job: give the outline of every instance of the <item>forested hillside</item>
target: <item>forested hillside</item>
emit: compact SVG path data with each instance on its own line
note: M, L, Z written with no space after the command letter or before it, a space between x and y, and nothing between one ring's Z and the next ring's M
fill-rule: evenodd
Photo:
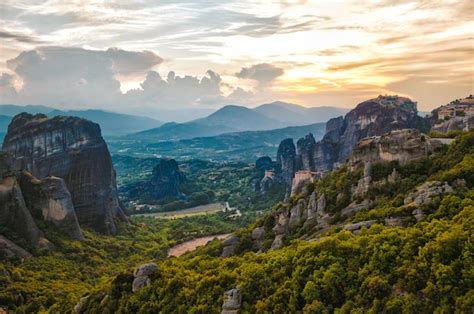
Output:
M90 294L82 310L94 312L165 312L220 313L224 292L233 288L238 288L242 296L242 312L255 312L356 313L379 312L395 313L468 312L474 307L473 240L474 210L474 130L457 137L454 143L439 150L431 156L402 166L393 164L374 167L373 175L379 178L386 176L394 166L401 175L396 186L388 184L370 189L364 197L372 201L373 205L348 218L339 214L345 200L332 199L361 176L361 172L350 172L345 166L329 174L322 180L310 185L307 189L324 189L328 197L329 210L337 219L331 221L329 230L320 233L300 228L291 235L287 245L280 249L270 250L264 245L257 253L250 233L253 228L272 226L271 214L260 220L252 227L235 233L241 239L235 257L221 258L222 242L217 242L179 258L168 259L158 264L158 269L150 278L152 284L133 294L131 287L133 278L131 269L118 276L109 288ZM431 195L429 202L414 202L407 205L404 199L421 191L417 188L425 182L443 181L453 189ZM371 218L372 222L357 229L347 227ZM290 202L295 202L308 196L300 194ZM397 224L387 219L398 218Z

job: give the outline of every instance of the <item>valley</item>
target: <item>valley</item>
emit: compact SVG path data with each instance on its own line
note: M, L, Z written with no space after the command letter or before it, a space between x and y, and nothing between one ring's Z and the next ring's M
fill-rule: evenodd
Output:
M0 217L12 222L0 225L0 286L0 306L19 313L42 312L121 312L219 312L227 291L242 294L239 309L245 312L314 312L329 308L352 312L387 308L394 312L410 309L467 309L471 298L467 274L472 262L468 257L474 209L473 180L473 131L448 126L449 130L429 132L430 126L446 122L418 117L415 103L409 99L395 96L381 96L359 104L344 117L330 119L323 128L318 124L263 131L251 131L167 142L139 141L122 151L125 144L103 139L97 125L85 119L24 114L15 117L6 136L0 161ZM461 274L449 280L459 289L447 290L439 269ZM30 226L25 230L14 217L22 217ZM254 143L265 143L266 149L252 149ZM209 146L209 154L200 150ZM436 298L444 290L445 298ZM424 298L416 297L423 290Z

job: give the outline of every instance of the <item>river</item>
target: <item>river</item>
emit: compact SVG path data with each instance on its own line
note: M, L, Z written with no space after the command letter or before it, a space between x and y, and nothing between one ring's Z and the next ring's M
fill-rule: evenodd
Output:
M204 245L216 238L219 239L223 239L227 238L230 234L218 234L220 235L215 235L202 237L193 239L176 245L169 249L168 253L168 257L177 257L183 255L184 253L192 251L196 249L196 248Z

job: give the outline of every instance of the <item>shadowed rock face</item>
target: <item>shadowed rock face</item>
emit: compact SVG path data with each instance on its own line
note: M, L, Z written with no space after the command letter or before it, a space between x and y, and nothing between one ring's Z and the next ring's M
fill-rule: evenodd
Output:
M108 234L116 234L116 228L113 218L124 218L123 211L118 199L115 178L115 173L107 146L101 135L100 126L87 120L74 117L59 117L49 118L42 114L34 115L23 113L13 118L3 144L3 150L12 154L15 161L14 169L26 169L39 179L51 176L59 177L65 180L67 188L71 194L73 203L79 222L100 232Z
M292 139L289 138L282 141L279 146L277 153L277 164L281 171L282 176L287 185L291 185L292 179L296 170L296 149Z
M52 222L62 232L66 234L73 239L80 240L84 239L78 222L70 194L63 179L55 177L48 177L40 181L25 170L19 176L20 185L22 190L26 205L34 217L46 221Z
M8 229L24 240L25 245L38 249L51 249L53 246L44 236L43 232L38 228L31 214L26 205L23 194L16 176L11 167L11 159L6 154L0 153L0 226Z

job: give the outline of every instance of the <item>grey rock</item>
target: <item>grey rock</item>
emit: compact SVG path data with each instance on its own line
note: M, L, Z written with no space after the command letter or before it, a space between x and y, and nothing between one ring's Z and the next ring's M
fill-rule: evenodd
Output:
M6 238L4 236L0 235L0 260L15 259L21 259L21 260L32 257L32 256L29 252L18 246L14 243Z
M352 224L348 224L344 226L344 229L349 231L353 232L360 229L364 227L369 227L377 222L374 220L370 220L368 221L364 221Z
M415 205L417 206L430 204L435 196L454 192L453 188L446 182L432 181L428 181L417 187L415 191L411 193L405 198L404 203L406 205Z
M138 267L134 272L134 276L136 277L143 276L149 276L156 272L158 269L158 265L155 263L146 263L148 264L143 264Z
M82 297L74 307L74 312L78 314L83 313L85 309L85 307L89 298L89 296L85 296L87 297Z
M286 235L280 234L278 235L277 235L272 243L270 248L271 250L275 250L280 248L284 246L285 240L284 242L285 236Z
M221 314L236 314L240 312L242 300L242 296L240 290L235 288L230 290L229 290L224 293L224 298L222 306L222 310Z
M158 269L158 268L157 264L153 263L146 263L148 264L143 264L138 267L134 272L134 279L132 283L132 292L136 292L140 290L144 287L150 284L150 281L149 276L155 273Z
M231 235L222 242L223 246L223 250L221 254L221 257L229 257L235 255L236 251L240 241L240 238L235 235Z

